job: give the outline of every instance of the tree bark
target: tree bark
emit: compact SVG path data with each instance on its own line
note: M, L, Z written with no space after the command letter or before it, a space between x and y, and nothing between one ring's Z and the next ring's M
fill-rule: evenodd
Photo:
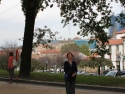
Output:
M35 18L35 9L33 7L29 6L26 10L26 14L25 27L24 38L23 42L23 46L21 56L21 63L19 75L21 77L30 77L31 65L31 60L32 50L33 38L34 32Z
M100 65L98 68L98 75L100 75Z

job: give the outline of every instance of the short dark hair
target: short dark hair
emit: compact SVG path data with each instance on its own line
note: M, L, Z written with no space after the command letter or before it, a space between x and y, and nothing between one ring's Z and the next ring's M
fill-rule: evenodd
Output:
M73 58L73 54L70 52L68 52L67 54L67 58L69 54L71 54Z
M11 52L10 51L9 56L13 56L13 52Z

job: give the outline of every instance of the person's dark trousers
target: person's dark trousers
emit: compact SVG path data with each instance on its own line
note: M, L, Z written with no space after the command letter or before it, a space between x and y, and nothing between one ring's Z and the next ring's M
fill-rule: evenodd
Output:
M72 81L67 81L67 79L65 79L66 92L68 94L75 94L75 81L74 81L70 80Z
M10 68L9 72L10 80L10 81L14 80L12 79L15 78L14 72L14 68Z

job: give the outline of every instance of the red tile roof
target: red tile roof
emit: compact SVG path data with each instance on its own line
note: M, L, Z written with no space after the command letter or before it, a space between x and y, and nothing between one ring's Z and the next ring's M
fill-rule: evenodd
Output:
M113 39L108 41L110 42L106 45L119 45L123 43L122 39Z
M46 50L40 52L43 54L49 54L60 53L60 50L53 49L51 50Z
M125 30L121 30L121 31L115 33L117 34L121 34L125 33Z
M76 36L75 38L72 38L77 40L78 39L82 39Z

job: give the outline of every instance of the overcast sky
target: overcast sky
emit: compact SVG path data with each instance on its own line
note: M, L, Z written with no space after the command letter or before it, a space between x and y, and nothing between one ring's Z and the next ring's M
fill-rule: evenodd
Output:
M10 41L17 40L17 41L20 46L22 43L23 42L18 41L18 39L23 37L25 24L25 17L22 10L21 9L21 5L20 0L11 0L11 3L10 0L2 0L0 6L0 45L5 43L3 42L6 41ZM40 11L37 16L35 23L35 28L40 27L38 28L43 28L45 25L53 31L53 32L58 31L61 33L57 36L62 36L62 39L66 38L73 38L77 36L80 37L77 34L78 29L79 31L78 27L74 27L70 22L70 25L69 25L64 28L63 29L63 24L61 24L62 17L61 19L60 14L60 10L56 6L52 8L47 8L46 10L42 12ZM116 5L118 4L113 3L113 10L115 13L116 14L120 13L122 8L120 8L120 4Z

